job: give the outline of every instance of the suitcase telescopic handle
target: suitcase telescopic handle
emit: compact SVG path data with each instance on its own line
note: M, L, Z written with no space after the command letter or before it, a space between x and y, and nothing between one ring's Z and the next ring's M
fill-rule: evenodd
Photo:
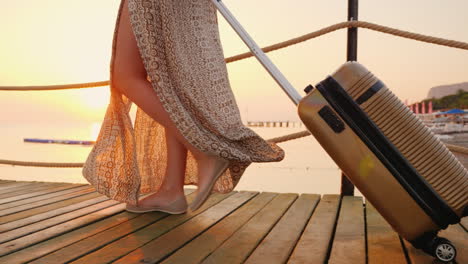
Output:
M297 91L272 62L261 49L245 30L233 15L224 4L221 0L212 0L212 1L223 16L244 42L249 48L254 55L274 79L286 93L293 102L297 105L302 98L302 97Z

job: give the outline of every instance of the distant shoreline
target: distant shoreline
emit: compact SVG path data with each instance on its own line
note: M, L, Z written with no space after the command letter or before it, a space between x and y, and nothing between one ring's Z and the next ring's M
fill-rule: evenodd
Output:
M442 142L460 146L467 147L468 147L468 133L461 133L459 134L454 134L450 135L454 138L447 139L445 138L441 138L441 140Z

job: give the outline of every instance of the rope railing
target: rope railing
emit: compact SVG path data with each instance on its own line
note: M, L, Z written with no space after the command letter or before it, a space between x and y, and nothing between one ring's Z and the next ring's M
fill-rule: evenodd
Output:
M311 134L308 130L304 130L304 131L294 133L278 137L273 138L266 140L269 142L276 143L280 143L292 140L297 139L311 135Z
M0 164L19 166L43 167L58 168L79 168L84 166L84 163L74 163L44 162L36 162L20 161L8 160L0 159ZM305 137L312 134L307 130L298 132L279 137L272 138L267 140L269 142L276 143L280 143L289 141ZM454 145L450 144L444 144L451 152L458 153L468 155L468 148L461 146Z
M357 27L364 28L401 37L429 43L439 45L468 50L468 43L425 35L397 29L380 25L378 24L362 21L346 21L329 26L319 30L282 42L262 48L263 52L268 52L284 48L327 34L340 29ZM247 52L226 59L226 62L232 62L248 58L253 56L252 52Z
M262 48L265 53L285 48L289 46L298 44L306 41L332 32L340 29L358 27L393 35L418 41L460 49L468 50L468 43L464 42L429 36L384 26L378 24L362 21L347 21L332 25L310 33L291 39ZM103 81L97 82L75 84L44 86L0 86L0 90L19 91L30 91L72 89L97 87L109 85L109 81ZM226 58L226 63L230 63L249 58L253 56L252 52L247 52L241 54Z
M279 137L272 138L267 140L267 141L275 143L280 143L292 140L298 139L303 137L310 136L311 134L308 130L304 130L304 131L294 133ZM468 148L466 147L451 144L445 143L444 142L445 146L451 151L454 152L468 155Z
M332 25L310 33L285 41L262 48L266 53L291 46L329 33L340 29L356 27L364 28L401 37L429 43L461 49L468 50L468 43L430 36L401 30L363 21L347 21ZM0 90L28 91L72 89L96 87L109 85L109 81L96 82L61 85L37 86L0 86ZM84 163L70 163L48 162L34 162L7 160L0 159L0 164L19 166L49 167L62 168L76 168L83 167ZM303 131L269 139L267 141L275 143L279 143L297 139L311 135L308 130ZM241 54L226 58L226 63L230 63L249 58L253 56L252 52L247 52ZM468 148L449 144L446 144L447 148L451 151L468 155Z
M453 152L464 154L468 155L468 148L461 146L449 144L445 144L448 149Z
M22 161L8 160L0 159L0 164L10 165L17 166L23 166L40 167L63 168L78 168L83 167L84 163L73 163L67 162L69 163L49 162L34 162ZM304 131L270 139L266 141L277 143L288 141L303 137L310 135L309 131L306 130Z
M40 167L57 168L79 168L84 166L84 163L73 163L69 162L65 163L55 162L37 162L31 161L33 162L26 161L22 161L8 160L0 159L0 164L16 166Z
M81 83L75 84L58 85L38 86L0 86L0 90L21 91L34 91L55 90L76 89L87 88L91 88L104 86L109 85L109 81L102 81L98 82Z

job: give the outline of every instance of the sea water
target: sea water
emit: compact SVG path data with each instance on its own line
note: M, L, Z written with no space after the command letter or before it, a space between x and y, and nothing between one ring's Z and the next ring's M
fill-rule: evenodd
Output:
M312 136L302 138L278 144L284 149L286 155L282 162L252 163L245 172L235 190L241 190L304 193L333 194L340 193L341 172L329 156ZM45 124L35 123L9 123L0 125L0 159L24 161L59 162L84 162L93 146L34 143L22 142L25 138L84 140L94 140L99 130L100 123L66 124L49 123ZM0 164L0 179L23 181L66 182L75 183L87 183L81 173L81 168L49 168L14 166ZM305 127L250 127L263 138L267 139L305 130Z

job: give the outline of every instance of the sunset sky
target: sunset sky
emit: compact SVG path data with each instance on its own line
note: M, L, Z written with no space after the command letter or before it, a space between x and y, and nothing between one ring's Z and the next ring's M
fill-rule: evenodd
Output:
M0 12L0 85L51 85L108 80L112 38L119 0L2 0ZM359 29L358 60L373 72L403 100L407 99L412 102L424 99L431 87L468 81L468 51L413 41L367 30ZM316 0L223 0L261 47L302 35L345 20L347 15L347 0L320 1ZM359 19L414 32L468 42L468 0L392 0L360 1ZM0 91L0 102L4 111L0 116L0 122L47 120L61 122L96 122L102 119L109 100L109 87L79 90L36 92L14 92ZM298 120L294 105L254 58L228 65L230 81L244 120ZM336 70L346 60L346 30L342 30L280 51L273 52L268 55L302 95L303 88L309 84L315 84ZM221 38L226 57L247 51L245 46L220 15L220 26Z

